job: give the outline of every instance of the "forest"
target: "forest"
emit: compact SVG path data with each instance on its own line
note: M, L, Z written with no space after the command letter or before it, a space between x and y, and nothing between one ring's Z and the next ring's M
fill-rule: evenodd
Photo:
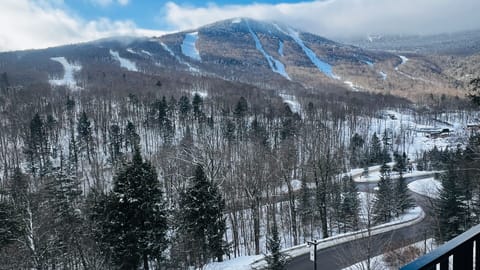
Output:
M42 85L9 84L8 74L3 74L0 92L0 269L140 269L186 269L191 266L199 268L212 261L220 261L244 255L267 254L284 247L298 245L314 237L321 238L370 226L361 219L358 192L352 179L347 174L351 169L382 165L372 220L373 225L386 222L413 206L401 174L406 171L411 157L415 156L421 168L447 171L441 178L444 187L439 202L432 202L441 209L435 238L445 241L460 233L477 220L479 208L477 172L467 168L476 167L479 143L474 134L466 145L406 154L406 146L413 135L411 131L381 129L381 110L407 112L418 122L426 125L441 121L461 120L465 122L476 118L476 107L463 98L432 95L420 104L386 94L375 94L326 89L299 90L294 93L201 77L174 78L182 81L181 87L158 80L147 80L134 90L123 86L121 80L133 80L129 77L111 77L107 72L107 81L113 82L110 87L73 91L60 87L51 89ZM391 179L390 172L399 172L400 178Z

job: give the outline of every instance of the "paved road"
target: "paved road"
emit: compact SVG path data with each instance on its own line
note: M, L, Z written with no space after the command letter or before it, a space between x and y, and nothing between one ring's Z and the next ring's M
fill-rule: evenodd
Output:
M431 206L430 202L427 198L417 194L411 193L418 205L425 211L426 215L425 219L420 222L410 226L364 238L338 245L332 247L317 251L317 270L330 270L341 269L358 262L366 260L369 252L371 258L381 254L386 251L402 247L423 240L428 236L428 239L433 233L429 225L431 221ZM293 258L287 266L287 269L298 270L309 269L313 269L313 263L309 259L309 253L301 256ZM359 189L362 190L362 185L359 185Z

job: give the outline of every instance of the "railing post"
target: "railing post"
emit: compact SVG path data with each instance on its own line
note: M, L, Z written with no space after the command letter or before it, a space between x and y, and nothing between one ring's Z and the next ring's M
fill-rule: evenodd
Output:
M469 240L464 243L457 248L453 253L453 269L473 269L473 240Z
M476 237L475 242L475 270L480 270L480 262L479 264L480 258L480 237Z

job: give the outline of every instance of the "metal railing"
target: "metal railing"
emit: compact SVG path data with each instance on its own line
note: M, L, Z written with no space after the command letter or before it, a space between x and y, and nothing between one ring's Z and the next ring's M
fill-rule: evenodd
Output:
M438 265L440 270L449 270L449 264L452 264L454 270L467 270L471 269L480 270L480 263L476 263L476 258L480 258L480 224L479 224L449 241L431 252L402 267L401 270L415 270L419 269L426 270L436 270Z

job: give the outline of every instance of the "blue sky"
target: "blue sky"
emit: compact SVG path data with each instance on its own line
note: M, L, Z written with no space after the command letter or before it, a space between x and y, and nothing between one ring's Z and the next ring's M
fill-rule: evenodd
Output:
M245 0L181 1L133 0L0 0L0 51L40 48L87 41L114 36L160 36L167 33L192 29L217 21L237 17L248 17L259 20L279 21L301 30L334 39L345 37L366 37L371 34L431 34L476 29L480 29L480 0L309 0L300 1L284 0L279 1L263 0L249 1Z
M93 20L106 17L112 20L131 20L135 22L137 26L149 29L174 30L174 26L170 25L162 19L162 15L165 11L165 4L169 1L141 0L128 0L124 2L111 0L64 0L64 4L71 10L83 18ZM245 0L238 0L228 1L223 0L219 1L174 1L178 6L201 7L207 7L213 5L219 6L232 5L242 5L244 6L254 4L276 4L280 1L266 0L251 1ZM283 0L282 3L297 3L303 1L293 0Z

